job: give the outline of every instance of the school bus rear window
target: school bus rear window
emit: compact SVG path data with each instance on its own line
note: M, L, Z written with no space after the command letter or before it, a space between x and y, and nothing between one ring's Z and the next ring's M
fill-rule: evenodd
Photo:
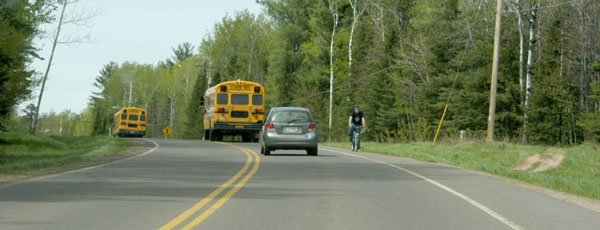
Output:
M217 104L221 104L224 105L228 104L228 95L226 94L218 94L217 97Z
M127 114L122 114L121 116L121 120L127 120Z
M252 98L252 104L255 105L263 105L263 95L253 95Z
M138 119L138 115L134 115L132 114L130 115L129 116L129 120L137 121Z
M248 105L249 101L249 96L246 94L232 94L231 97L231 104L236 105Z

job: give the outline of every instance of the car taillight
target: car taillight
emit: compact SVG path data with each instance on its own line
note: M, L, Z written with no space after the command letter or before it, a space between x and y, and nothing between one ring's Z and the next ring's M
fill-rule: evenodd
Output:
M316 126L317 127L315 123L313 122L311 122L309 126L309 127L308 131L312 131L316 130Z
M275 128L274 124L272 123L274 122L269 122L267 125L267 129L270 130L274 130Z

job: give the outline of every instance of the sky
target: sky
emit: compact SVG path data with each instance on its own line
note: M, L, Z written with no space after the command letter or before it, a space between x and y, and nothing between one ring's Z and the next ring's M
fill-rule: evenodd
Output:
M247 10L252 13L258 14L262 11L261 6L257 4L255 0L174 0L83 0L72 6L67 6L66 15L74 15L81 11L94 12L102 12L99 16L93 18L87 26L67 25L61 29L61 36L73 37L90 35L94 42L75 45L57 45L40 108L41 114L53 111L58 113L67 110L78 113L85 109L93 91L99 91L92 84L103 66L111 61L122 63L126 61L144 64L155 64L172 56L172 48L183 42L190 42L197 47L205 36L211 32L215 23L220 21L225 15L232 15L237 11ZM35 60L30 67L40 73L45 71L51 51L51 38L57 26L57 22L42 26L48 32L45 38L36 40L36 46L42 48L38 54L46 60ZM20 108L29 103L37 103L38 88L35 92L35 100L25 102L21 104Z

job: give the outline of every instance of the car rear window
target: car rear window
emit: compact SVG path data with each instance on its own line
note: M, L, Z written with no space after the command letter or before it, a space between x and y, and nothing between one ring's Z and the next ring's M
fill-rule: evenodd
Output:
M278 111L273 114L273 115L271 119L272 122L281 123L302 122L311 122L312 120L310 115L308 112L300 111Z

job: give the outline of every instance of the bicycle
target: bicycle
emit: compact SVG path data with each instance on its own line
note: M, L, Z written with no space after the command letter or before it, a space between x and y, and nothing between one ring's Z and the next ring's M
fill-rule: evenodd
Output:
M354 134L352 142L352 151L357 153L360 148L360 136L363 131L362 130L362 126L356 125L357 126L353 126L354 130Z

